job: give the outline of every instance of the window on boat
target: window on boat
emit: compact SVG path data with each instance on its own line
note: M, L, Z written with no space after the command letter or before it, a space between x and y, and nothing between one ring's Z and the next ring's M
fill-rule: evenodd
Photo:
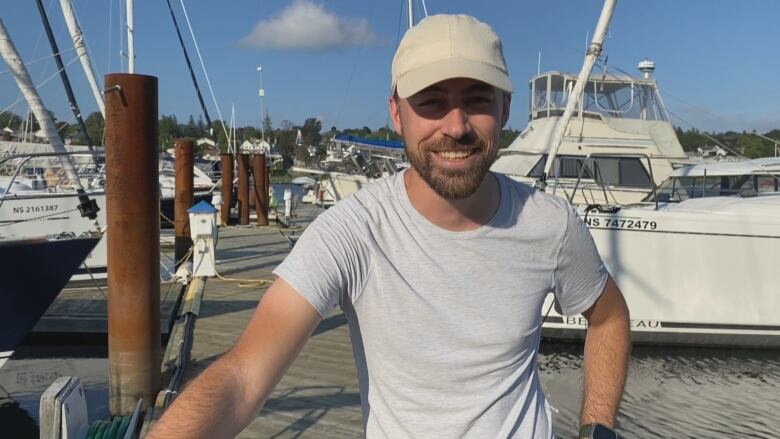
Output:
M657 191L659 201L668 202L678 202L693 198L721 196L744 196L749 194L773 192L778 192L778 181L775 177L766 175L734 175L726 176L670 177L659 186ZM649 195L645 201L654 201L653 196Z
M773 176L765 175L756 176L756 192L760 193L775 192L779 192L778 183L778 178Z
M592 157L588 159L580 156L560 156L556 157L557 165L553 172L553 176L560 178L575 179L581 176L583 180L591 180L598 184L609 186L648 188L652 187L651 179L640 158L632 157ZM528 177L538 178L542 176L548 156L544 153L531 171Z
M587 118L598 118L602 117L664 121L668 120L656 87L654 83L635 82L630 78L623 79L612 76L606 76L602 78L594 77L589 80L583 92L583 116ZM576 81L575 77L559 74L548 74L531 80L529 98L529 120L562 115L569 100ZM579 116L579 107L574 110L574 116Z

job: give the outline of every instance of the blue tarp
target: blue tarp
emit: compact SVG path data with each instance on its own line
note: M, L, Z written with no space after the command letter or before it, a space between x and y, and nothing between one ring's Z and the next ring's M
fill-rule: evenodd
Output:
M344 142L368 145L378 147L390 148L397 149L403 149L404 145L402 141L389 141L378 139L369 139L361 138L356 136L348 135L336 135L335 140Z

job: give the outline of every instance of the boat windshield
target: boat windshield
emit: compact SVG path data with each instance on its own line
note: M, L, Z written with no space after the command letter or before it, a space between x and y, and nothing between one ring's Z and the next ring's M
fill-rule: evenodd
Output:
M556 163L551 177L565 179L572 179L581 178L585 180L591 180L599 184L611 187L652 188L652 181L640 158L636 157L604 157L600 156L587 158L582 156L558 155L555 159ZM541 177L547 161L547 154L543 154L527 176L537 179Z
M723 176L669 177L657 189L658 201L663 202L679 202L694 198L721 196L752 196L763 193L778 192L778 178L770 175L731 175ZM652 194L647 197L644 201L655 201Z
M660 99L656 85L651 81L636 81L628 77L617 79L608 76L604 78L592 77L585 88L583 96L584 117L597 117L664 121L668 120ZM534 119L562 115L572 92L577 78L562 74L553 73L534 78L530 82L529 118ZM577 109L575 115L580 114Z

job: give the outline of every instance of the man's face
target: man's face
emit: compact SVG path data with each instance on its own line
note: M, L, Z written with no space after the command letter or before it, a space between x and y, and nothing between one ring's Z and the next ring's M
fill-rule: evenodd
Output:
M466 198L477 190L497 155L500 130L508 119L510 96L483 82L465 78L456 78L437 83L406 99L390 98L390 109L395 130L404 137L407 155L413 168L437 194L448 199Z

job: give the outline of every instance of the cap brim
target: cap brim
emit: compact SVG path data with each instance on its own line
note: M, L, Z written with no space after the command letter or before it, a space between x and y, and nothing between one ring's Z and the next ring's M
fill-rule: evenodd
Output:
M445 80L456 78L468 78L482 81L508 93L512 93L512 83L505 73L487 64L477 61L451 58L438 61L419 67L400 76L395 85L397 94L401 98L407 98L432 85Z

